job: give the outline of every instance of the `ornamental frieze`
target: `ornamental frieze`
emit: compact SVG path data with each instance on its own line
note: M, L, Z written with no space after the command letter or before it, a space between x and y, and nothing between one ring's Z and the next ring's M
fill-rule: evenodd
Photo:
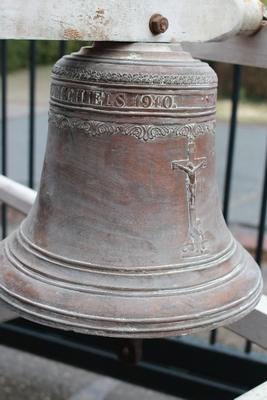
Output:
M183 86L201 86L212 85L217 86L217 78L215 73L198 71L198 73L178 74L179 73L174 74L136 73L118 72L100 71L84 67L83 64L75 63L75 66L69 65L64 65L64 67L58 64L54 65L52 73L56 76L79 81L115 83L145 85L174 85L178 87Z
M190 140L194 139L199 136L209 134L214 134L215 130L216 122L213 120L201 123L195 123L184 125L173 124L167 125L155 125L135 124L98 121L94 120L71 117L51 111L49 115L49 123L60 129L80 130L89 137L108 136L120 135L123 136L131 136L139 140L147 142L158 138L171 137L184 137Z

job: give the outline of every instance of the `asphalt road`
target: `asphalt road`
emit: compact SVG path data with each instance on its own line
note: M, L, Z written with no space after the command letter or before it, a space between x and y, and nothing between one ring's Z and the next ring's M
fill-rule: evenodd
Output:
M267 127L258 125L240 125L238 129L235 155L233 179L230 209L230 222L252 226L257 226L259 216L260 202L262 187L264 167L265 154L267 142ZM9 118L8 127L8 176L24 184L27 184L28 154L28 120L27 116L17 116ZM47 133L47 112L43 112L37 114L36 121L35 162L35 183L37 188L39 180L42 166L46 143ZM217 123L216 143L217 157L217 173L219 189L221 194L223 190L224 174L226 162L226 154L228 139L228 124L224 123Z

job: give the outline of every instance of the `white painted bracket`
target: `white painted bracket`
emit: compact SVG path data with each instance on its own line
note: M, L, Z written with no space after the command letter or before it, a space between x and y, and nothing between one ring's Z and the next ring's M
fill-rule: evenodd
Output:
M175 42L201 42L213 40L219 40L239 34L251 34L259 29L262 22L264 9L262 3L258 0L152 0L146 1L140 0L24 0L0 0L0 38L27 39L40 39L104 41ZM150 32L149 23L151 16L157 13L168 19L169 26L166 32L157 35Z
M36 195L36 191L33 190L4 176L0 174L0 201L17 210L24 214L28 214L34 202Z
M231 330L239 335L264 348L267 349L267 333L266 335L267 329L267 296L262 296L261 300L255 309L248 315L244 318L227 327ZM267 394L266 397L267 400Z
M267 382L265 382L265 383L261 385L249 392L235 399L238 400L266 400L267 398Z
M258 33L248 37L246 36L238 36L230 38L222 42L194 43L183 43L183 49L190 52L193 57L203 60L214 61L263 68L267 69L267 21L265 21L262 29Z

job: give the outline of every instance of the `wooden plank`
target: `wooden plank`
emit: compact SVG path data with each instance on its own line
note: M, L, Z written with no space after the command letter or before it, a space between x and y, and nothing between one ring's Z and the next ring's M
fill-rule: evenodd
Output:
M241 32L255 31L261 23L263 16L263 7L259 0L223 0L192 0L152 0L148 1L138 0L49 0L0 0L0 38L29 39L41 39L103 41L139 41L162 42L207 41L213 39L223 39L227 36L231 36ZM164 33L155 35L150 32L149 23L151 16L157 13L161 14L169 20L169 29Z
M186 50L190 51L195 58L199 58L205 60L215 61L248 66L252 66L264 68L267 68L267 25L265 24L259 33L249 37L238 36L219 43L184 44L183 46Z
M266 400L267 398L267 382L264 383L251 391L235 399L238 400Z
M233 324L227 327L232 331L243 337L264 348L267 349L267 333L266 335L267 329L267 296L262 296L260 303L257 306L249 315Z

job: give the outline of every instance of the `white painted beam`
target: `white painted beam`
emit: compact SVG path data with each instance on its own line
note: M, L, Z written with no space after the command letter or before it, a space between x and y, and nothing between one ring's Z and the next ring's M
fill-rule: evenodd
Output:
M261 300L255 309L248 315L244 318L227 327L237 334L266 349L267 349L267 296L262 296Z
M0 174L0 201L5 203L19 211L27 215L36 197L36 192L33 190L10 179Z
M259 0L153 0L146 1L140 0L24 0L0 0L0 38L29 39L42 39L100 41L132 41L155 42L200 42L212 40L217 40L240 33L251 33L258 29L261 24L263 16L263 6ZM149 27L150 17L157 13L161 14L169 20L169 27L166 32L158 35L152 34Z
M263 68L267 68L267 25L266 22L262 29L256 34L248 37L240 36L236 36L219 43L212 43L214 42L195 44L191 43L183 44L183 48L191 53L195 58L199 58L205 60L222 62L227 63L258 67Z
M25 214L27 214L32 206L36 196L36 192L0 174L0 201L5 203L19 211ZM0 301L0 323L8 321L16 318L17 314L9 309L4 302Z
M261 385L249 392L235 399L238 400L266 400L267 398L267 382L265 382L265 383Z

